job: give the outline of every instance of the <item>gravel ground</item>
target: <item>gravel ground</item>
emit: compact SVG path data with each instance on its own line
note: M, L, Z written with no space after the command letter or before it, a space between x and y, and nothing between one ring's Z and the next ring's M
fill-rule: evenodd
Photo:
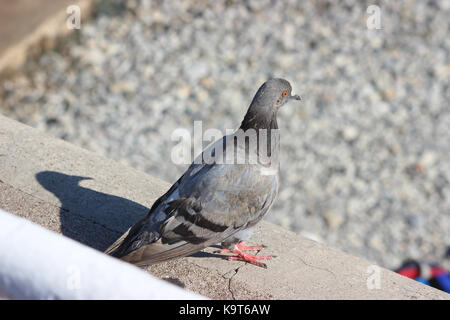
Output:
M83 24L79 34L57 50L45 53L36 61L30 61L24 70L0 85L0 102L3 113L61 138L169 181L174 182L188 165L175 165L170 161L172 148L178 143L170 138L176 128L193 129L193 120L203 120L203 128L237 128L258 86L271 76L287 78L303 99L302 104L290 103L279 112L279 124L282 131L281 187L278 201L266 219L316 240L369 259L389 268L396 268L406 257L449 264L444 255L450 243L450 107L450 42L449 29L450 3L446 1L375 1L381 8L381 30L368 30L366 8L373 2L355 1L214 1L212 5L206 1L151 2L137 1L103 3L94 21Z

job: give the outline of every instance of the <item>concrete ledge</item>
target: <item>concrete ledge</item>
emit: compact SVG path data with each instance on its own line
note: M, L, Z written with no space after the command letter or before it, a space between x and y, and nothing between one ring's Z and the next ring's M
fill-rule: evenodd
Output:
M169 184L126 166L91 153L0 115L0 208L30 220L46 228L63 234L95 249L103 250L130 226L146 213L152 202L168 188ZM268 246L260 254L272 254L278 257L268 262L268 270L238 262L225 261L215 254L216 248L209 248L192 256L149 267L148 272L159 277L176 279L188 289L214 299L449 299L450 295L401 276L380 267L380 288L371 290L366 286L372 263L301 237L272 224L262 222L251 242Z

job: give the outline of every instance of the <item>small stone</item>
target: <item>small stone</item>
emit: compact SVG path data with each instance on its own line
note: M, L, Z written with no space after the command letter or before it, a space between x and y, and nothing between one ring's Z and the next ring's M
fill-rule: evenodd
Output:
M393 100L396 96L396 92L394 88L388 87L383 91L383 95L386 100L389 101Z
M376 233L370 238L369 243L369 245L370 247L380 251L383 251L384 247L383 246L383 240L380 233Z
M121 82L117 82L110 86L110 88L111 92L116 93L131 93L135 92L136 88L136 84L128 81L119 81Z
M352 245L356 247L362 247L363 245L362 240L361 242L361 237L357 234L353 232L349 232L351 233L347 233L346 237L348 241Z
M328 210L330 211L325 212L324 217L327 224L330 229L335 230L339 228L342 224L344 221L343 217L339 214L332 210Z
M420 162L424 167L430 167L435 163L437 159L437 155L434 152L430 151L425 151L421 157Z
M201 78L206 76L208 72L208 66L204 63L200 62L196 62L187 68L187 74L191 81L198 82Z
M207 91L205 90L200 90L197 94L197 98L199 102L200 103L205 103L209 96Z
M343 136L346 141L352 141L356 139L358 137L359 133L357 128L353 126L347 126L343 131Z
M212 77L206 77L201 80L201 85L206 89L208 89L214 86L215 82Z
M181 99L185 99L190 96L191 92L190 86L184 85L180 87L176 92L177 97Z

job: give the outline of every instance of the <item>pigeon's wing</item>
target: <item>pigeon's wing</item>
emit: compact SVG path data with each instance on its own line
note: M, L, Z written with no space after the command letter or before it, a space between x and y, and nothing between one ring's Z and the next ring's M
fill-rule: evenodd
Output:
M202 218L203 208L191 198L180 198L170 202L165 211L168 217L161 225L159 229L159 238L155 241L147 236L141 237L148 233L145 226L141 227L139 244L135 241L132 245L132 250L121 259L138 265L148 265L178 257L189 255L198 251L210 245L221 241L223 237L235 232L233 227L215 225L215 224ZM144 242L140 241L144 238Z
M193 171L197 169L200 165L196 164L192 164L184 174L173 184L169 190L155 201L152 206L147 215L145 216L130 228L107 249L106 249L104 253L120 258L126 255L136 248L140 246L141 243L149 243L158 239L159 235L157 228L162 222L168 218L164 213L168 202L178 199L179 195L177 190L182 180L190 176Z

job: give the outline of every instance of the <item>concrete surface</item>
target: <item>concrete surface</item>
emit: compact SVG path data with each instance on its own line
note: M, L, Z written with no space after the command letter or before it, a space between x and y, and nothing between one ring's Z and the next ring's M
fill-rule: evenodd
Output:
M84 19L89 16L92 8L93 0L60 0L56 1L52 0L10 0L1 2L0 19L0 75L7 73L21 66L33 52L39 51L43 47L51 47L54 40L59 36L67 34L71 31L66 26L66 21L67 17L66 8L70 5L78 5L81 10L81 18Z
M124 231L146 213L153 201L169 187L167 183L108 159L96 155L0 115L0 208L39 224L46 228L60 233L96 249L103 250ZM260 254L278 256L268 263L268 268L264 269L238 262L226 261L213 252L218 248L209 248L192 256L149 267L148 272L161 278L182 283L185 288L214 299L449 299L448 294L403 277L388 270L379 268L379 288L367 289L374 275L373 264L365 260L301 237L272 224L262 222L251 242L268 246Z

